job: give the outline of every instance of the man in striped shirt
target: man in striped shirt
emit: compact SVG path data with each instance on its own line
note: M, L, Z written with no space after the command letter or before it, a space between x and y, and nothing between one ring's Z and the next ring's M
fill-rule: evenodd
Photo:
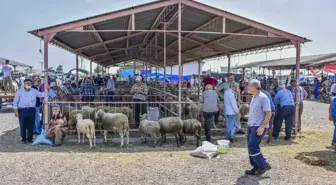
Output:
M298 126L298 130L300 133L301 129L301 118L303 111L303 100L305 100L307 98L308 94L304 88L300 86L299 87L298 97L299 107L299 111ZM288 88L292 93L293 97L295 98L296 87L296 83L297 83L295 79L292 79L290 82L290 86Z
M82 100L82 101L87 102L92 102L94 101L95 89L94 85L91 82L91 78L89 77L87 77L85 81L82 85L80 89L81 94L83 95Z

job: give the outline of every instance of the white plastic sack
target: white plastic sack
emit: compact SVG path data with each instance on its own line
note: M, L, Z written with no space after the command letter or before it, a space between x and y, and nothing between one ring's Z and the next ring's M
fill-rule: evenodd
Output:
M202 141L202 146L198 147L196 150L192 151L190 155L194 156L195 157L205 158L210 159L217 156L218 154L217 150L217 146L210 143L206 141L204 141L203 143Z
M149 107L148 116L148 120L153 121L158 121L159 119L159 108L157 107Z
M45 136L46 133L44 129L43 129L40 135L38 135L32 145L53 145L53 142Z

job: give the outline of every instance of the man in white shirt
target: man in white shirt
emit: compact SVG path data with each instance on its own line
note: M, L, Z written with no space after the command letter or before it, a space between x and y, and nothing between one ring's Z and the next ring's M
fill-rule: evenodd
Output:
M9 64L9 60L7 60L6 59L5 64L2 68L3 76L3 82L5 93L6 96L7 92L11 93L13 88L12 85L12 79L11 74L13 70L12 69L8 64Z
M336 83L334 83L331 87L330 92L333 96L336 96Z

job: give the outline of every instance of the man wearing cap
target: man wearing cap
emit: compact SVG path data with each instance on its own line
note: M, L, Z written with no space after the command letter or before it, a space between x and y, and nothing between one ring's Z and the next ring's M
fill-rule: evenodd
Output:
M2 68L3 76L3 84L5 92L5 96L6 95L8 91L9 92L11 93L12 89L13 91L12 84L12 78L11 74L13 70L12 69L9 65L9 60L6 60L5 62L5 66L4 64Z
M35 109L36 103L36 98L39 97L43 97L43 93L39 92L38 90L34 89L31 88L32 84L32 80L30 79L25 79L24 83L24 87L18 90L16 93L13 104L15 116L20 118L19 119L20 127L20 132L22 144L29 142L31 143L33 139L33 129L35 120L36 108Z
M300 86L299 85L298 99L299 107L299 111L298 126L298 130L300 133L301 129L301 119L303 111L303 100L305 100L307 98L308 94L304 88ZM290 87L289 85L287 89L291 91L293 96L293 98L295 98L296 88L296 83L297 83L295 79L292 79L290 82Z
M88 76L85 80L84 84L81 86L80 91L83 96L82 99L82 101L87 102L92 102L94 101L95 89L94 85L91 82L91 78L89 77Z
M230 73L228 75L227 82L222 83L219 87L217 92L220 97L224 97L226 90L230 89L230 86L234 84L238 86L238 82L237 84L234 80L234 74ZM237 117L236 126L236 133L241 134L245 134L245 132L241 130L241 127L240 118ZM235 97L238 103L242 102L241 101L240 96L240 92L238 88L236 92L235 90ZM223 109L225 110L225 103Z
M277 104L275 105L280 104L280 107L276 108L278 109L277 113L275 117L274 124L273 136L276 140L278 138L281 128L284 119L285 121L285 126L286 124L285 131L286 133L285 140L290 140L291 138L294 117L295 111L294 99L292 93L287 89L286 89L284 84L281 84L280 87L281 90L278 91L274 99L274 103Z
M41 101L39 97L36 98L36 102L35 109L36 107L35 118L35 122L34 126L33 133L40 134L41 132L40 115L40 109ZM41 79L39 78L35 78L34 81L34 85L33 83L32 88L38 90L39 87L41 83Z
M136 82L132 87L131 91L129 92L132 94L134 94L133 99L134 102L145 102L147 99L148 92L148 88L146 84L142 82L142 78L141 76L137 76L136 78ZM137 127L139 126L140 122L140 114L142 115L146 113L147 113L147 107L145 103L136 103L135 106L135 123Z
M114 79L113 81L112 76L107 82L106 88L107 90L107 95L108 95L105 99L105 101L109 102L113 102L114 100L115 91L116 91ZM130 75L129 78L131 78Z

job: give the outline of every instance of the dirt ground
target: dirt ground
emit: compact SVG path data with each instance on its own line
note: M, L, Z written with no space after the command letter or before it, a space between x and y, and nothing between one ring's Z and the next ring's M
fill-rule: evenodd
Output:
M174 140L170 140L167 144L162 147L153 148L145 144L131 142L131 145L125 148L119 148L119 143L115 142L107 144L98 144L96 149L89 150L88 142L82 145L78 145L72 142L67 143L60 147L21 145L19 139L18 121L11 112L0 112L0 184L8 185L25 184L49 184L53 185L70 184L142 184L146 185L155 184L242 184L250 185L267 184L315 184L336 184L336 152L325 148L331 143L333 125L328 119L328 104L306 101L304 105L303 122L303 132L292 141L285 141L281 138L267 145L263 143L262 150L273 169L260 177L244 176L244 170L250 168L249 164L245 137L240 137L236 143L232 144L230 152L210 160L195 158L188 154L195 149L195 143L188 143L181 148L177 148Z

